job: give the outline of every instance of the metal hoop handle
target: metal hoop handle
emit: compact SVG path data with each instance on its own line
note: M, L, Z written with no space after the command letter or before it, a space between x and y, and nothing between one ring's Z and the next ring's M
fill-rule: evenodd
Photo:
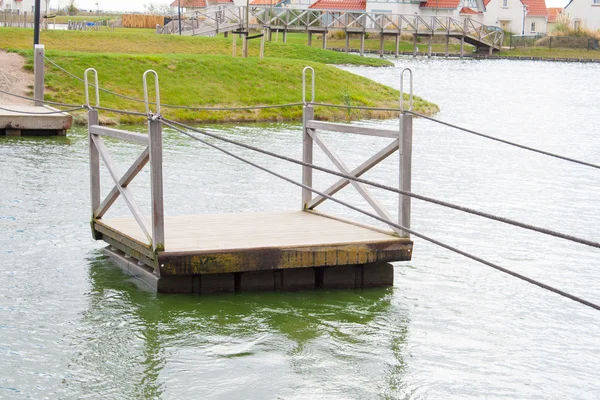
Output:
M413 105L413 71L409 68L404 68L401 73L400 78L400 100L399 98L400 105L400 109L403 113L405 111L404 104L405 103L404 98L404 80L405 72L408 72L409 76L409 105L408 111L412 111Z
M150 115L151 114L149 106L148 94L147 79L147 75L150 73L154 74L155 80L156 107L156 111L155 115L160 115L160 101L159 84L159 80L157 72L153 70L147 70L143 75L144 103L145 101L146 114Z
M95 107L99 107L100 104L99 93L98 75L97 71L93 68L89 68L85 70L84 75L85 91L86 105L89 109L90 108L89 93L89 87L88 74L89 72L93 72L94 76L95 88L96 102Z
M309 66L308 66L303 69L302 74L302 100L305 105L307 104L306 99L306 71L310 69L312 77L311 92L311 103L315 103L315 72L313 68Z

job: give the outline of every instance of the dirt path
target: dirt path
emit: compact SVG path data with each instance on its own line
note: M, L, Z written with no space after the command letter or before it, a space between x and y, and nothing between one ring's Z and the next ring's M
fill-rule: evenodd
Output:
M17 54L0 51L0 89L6 91L20 95L27 96L33 85L34 79L33 73L28 72L23 69L25 62L24 58ZM30 101L22 99L2 93L0 93L0 104L31 104Z

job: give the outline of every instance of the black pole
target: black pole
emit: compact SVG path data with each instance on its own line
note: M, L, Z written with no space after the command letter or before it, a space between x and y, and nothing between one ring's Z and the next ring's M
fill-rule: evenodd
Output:
M39 33L40 19L40 12L41 4L40 6L41 1L39 0L35 0L34 15L34 46L38 44L39 44L39 39L40 31Z
M181 24L181 0L179 0L178 3L178 12L179 30L179 35L181 35L181 29L182 31ZM35 0L38 1L40 0Z

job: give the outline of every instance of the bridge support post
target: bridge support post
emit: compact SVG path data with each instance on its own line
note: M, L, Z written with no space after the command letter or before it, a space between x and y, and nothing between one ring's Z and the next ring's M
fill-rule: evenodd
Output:
M286 43L287 41L287 29L284 29L283 32L283 43Z
M309 132L310 128L307 128L307 122L314 119L314 107L311 105L305 105L303 108L303 162L313 164L313 139ZM312 183L313 173L312 168L303 165L302 176L302 183L307 186L312 188ZM305 210L312 199L313 193L309 190L302 188L302 209Z
M448 36L450 35L446 36L445 51L445 56L446 58L449 57L449 42L450 36Z
M327 48L327 31L325 31L323 32L322 41L322 48L325 49Z
M312 32L308 31L308 45L309 47L312 46Z
M460 56L460 58L463 58L464 54L464 48L465 38L464 34L461 38Z
M416 57L418 51L417 42L417 34L414 34L413 51L413 57Z
M395 58L398 58L399 53L400 35L401 34L397 34L395 37Z
M363 32L361 33L360 42L360 56L364 56L364 50L365 36L365 32Z
M152 235L152 249L155 254L159 251L164 251L165 247L164 216L163 191L163 161L162 124L160 121L156 121L150 120L148 125L149 131L149 153L151 188Z
M262 35L260 39L260 47L259 58L262 59L264 58L264 53L265 39L265 35L266 33L264 29L262 32Z
M237 39L234 33L232 36L232 56L235 57L237 56Z
M228 38L228 33L230 32L226 31L224 33L224 38Z
M493 55L493 47L491 44L489 47L489 54L490 56ZM551 36L550 37L551 39Z
M268 28L268 41L271 42L272 42L272 29L270 28Z
M431 58L432 54L432 42L433 36L432 34L429 38L428 49L428 58Z
M410 192L411 190L412 151L413 116L409 114L402 114L400 117L400 129L399 136L400 146L399 150L400 158L400 167L399 178L400 176L399 189ZM411 218L411 198L407 196L399 195L399 205L398 222L402 227L410 228ZM408 233L404 232L400 235L403 237L409 237Z
M350 36L349 32L346 31L345 34L345 53L349 53L349 48Z
M34 47L34 90L35 106L42 106L44 98L44 56L45 52L44 45L36 44Z
M245 34L243 34L242 39L242 56L243 58L247 58L248 56L248 44L247 33Z
M384 53L384 45L385 35L384 37L383 31L380 36L380 43L379 56L382 57L383 57Z

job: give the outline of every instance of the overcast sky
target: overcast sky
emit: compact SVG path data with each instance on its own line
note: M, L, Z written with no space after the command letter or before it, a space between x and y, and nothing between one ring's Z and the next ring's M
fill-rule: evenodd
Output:
M154 3L155 4L169 4L172 2L152 0L132 0L128 1L118 0L75 0L76 6L81 9L92 10L97 10L96 2L100 10L113 11L136 11L141 12L145 10L144 4ZM568 2L568 0L546 0L547 7L564 7ZM68 0L51 0L50 4L53 8L58 6L63 7L67 5Z

